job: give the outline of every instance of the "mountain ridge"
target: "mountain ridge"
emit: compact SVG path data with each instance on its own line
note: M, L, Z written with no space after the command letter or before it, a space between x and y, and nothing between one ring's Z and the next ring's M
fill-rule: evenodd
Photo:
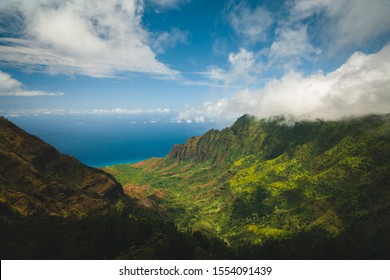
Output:
M28 134L4 118L0 118L0 168L2 172L0 180L2 210L8 208L9 212L14 212L24 216L35 214L47 214L57 216L67 216L72 215L78 217L84 216L96 210L108 209L124 196L123 189L113 176L102 171L84 165L76 159L66 155L62 155L58 151L35 136Z
M282 117L260 120L248 115L241 117L231 126L220 131L211 130L200 136L191 138L183 144L174 146L166 158L150 159L135 165L122 165L106 169L123 184L146 186L152 191L164 192L164 198L158 203L180 228L196 230L221 238L230 245L237 248L244 245L261 246L274 242L288 246L290 240L300 240L304 236L312 242L315 235L318 240L338 240L354 252L366 246L364 250L382 252L380 242L389 247L390 241L384 237L384 229L389 229L390 207L390 114L346 119L338 121L299 121L291 122ZM361 246L351 244L362 238ZM369 245L370 238L379 242Z
M317 140L325 136L328 132L332 132L332 125L337 124L341 126L336 129L344 130L344 134L339 132L339 136L333 132L333 139L327 139L327 143L323 142L324 149L339 141L341 137L347 134L363 132L361 125L369 123L376 124L390 119L390 114L378 116L379 115L371 115L364 117L344 119L339 121L324 121L320 120L312 121L304 121L288 120L284 117L280 116L267 119L258 119L250 114L246 114L241 117L229 127L220 131L212 129L207 132L202 136L192 137L183 144L175 144L172 149L168 154L167 158L178 159L181 161L190 160L193 156L196 161L210 160L214 151L213 163L218 159L223 158L224 154L232 153L232 150L245 155L258 152L260 149L267 150L266 158L270 159L276 157L286 149L289 143L296 145L303 144L308 141ZM329 125L323 129L326 131L319 131L321 135L317 135L316 130L325 124ZM213 142L223 147L218 150ZM256 142L257 146L248 144L252 141ZM268 130L268 135L263 134L263 130ZM270 148L271 145L276 147Z

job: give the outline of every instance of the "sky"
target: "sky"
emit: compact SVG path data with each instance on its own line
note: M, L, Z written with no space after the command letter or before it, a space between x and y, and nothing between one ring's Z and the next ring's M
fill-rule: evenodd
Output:
M353 116L390 113L390 0L267 0L261 1L179 0L0 0L0 115L8 117L29 116L93 115L144 116L154 121L198 123L206 122L229 123L247 112L261 118L284 115L299 119L338 119Z

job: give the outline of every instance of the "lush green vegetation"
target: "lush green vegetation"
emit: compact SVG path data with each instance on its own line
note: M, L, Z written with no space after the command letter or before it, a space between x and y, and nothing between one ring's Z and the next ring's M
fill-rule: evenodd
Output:
M151 159L135 165L122 165L106 168L124 186L145 186L147 190L140 199L154 197L159 194L153 211L158 211L169 217L182 230L199 231L206 235L220 238L234 248L250 246L253 256L267 256L261 248L276 246L281 251L273 256L292 256L299 251L304 258L331 256L335 251L340 256L357 256L364 249L367 255L383 255L389 246L389 239L384 229L390 229L390 115L331 122L289 122L283 118L268 120L258 120L250 116L243 116L232 127L219 131L212 130L201 137L191 139L183 145L176 145L165 159ZM331 251L327 250L329 244L337 244L338 250ZM310 248L318 247L318 255Z
M101 170L93 169L82 164L74 158L60 154L57 150L36 137L28 134L4 118L0 118L0 259L112 259L116 258L135 259L191 259L234 258L233 251L227 248L223 242L215 238L207 238L198 231L179 232L174 224L168 220L160 219L159 215L151 215L141 207L137 207L136 202L125 196L121 185L110 175ZM153 205L154 200L150 198L142 202L144 206Z
M165 159L154 158L132 165L120 165L98 170L87 167L72 158L64 156L37 138L27 134L1 118L0 183L0 255L2 259L206 259L214 258L249 259L390 259L390 140L390 115L331 122L290 122L283 118L260 120L244 115L232 126L221 131L212 130L200 137L193 137L182 145L175 145Z

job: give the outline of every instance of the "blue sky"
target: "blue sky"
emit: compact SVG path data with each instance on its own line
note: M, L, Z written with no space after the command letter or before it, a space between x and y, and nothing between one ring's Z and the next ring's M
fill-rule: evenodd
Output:
M113 1L65 0L3 0L0 4L0 114L11 117L41 115L121 115L129 117L139 115L167 122L211 122L228 123L246 112L263 118L282 114L304 119L333 119L375 113L390 113L390 0L339 0L215 1L195 0L117 0Z

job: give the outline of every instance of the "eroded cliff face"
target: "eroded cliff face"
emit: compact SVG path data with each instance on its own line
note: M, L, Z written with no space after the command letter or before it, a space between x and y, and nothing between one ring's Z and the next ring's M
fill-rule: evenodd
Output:
M15 214L26 216L37 214L46 214L54 216L72 216L81 217L96 211L106 211L123 196L123 190L120 184L110 175L100 170L85 166L76 159L60 153L55 149L38 138L25 132L4 118L0 118L0 201L2 213Z
M268 120L258 120L254 116L244 115L237 120L232 126L221 130L211 130L199 137L192 137L183 144L174 145L172 149L166 158L167 160L190 161L198 163L207 161L220 166L229 165L233 163L244 156L256 154L260 159L267 160L275 158L285 153L292 154L298 147L310 143L316 148L312 151L314 156L320 154L336 145L346 137L359 137L363 134L367 134L367 130L374 130L384 123L389 122L390 115L382 116L370 116L363 118L349 119L338 121L331 121L327 122L319 120L314 122L304 121L297 122L280 117L276 117Z
M172 148L168 155L168 157L182 161L185 160L189 159L193 157L196 157L197 146L199 142L199 140L203 138L201 137L191 137L184 143L186 144L175 144Z
M198 137L193 137L189 139L183 144L174 145L167 158L182 161L192 160L196 162L212 161L213 163L220 164L225 160L230 160L239 154L240 155L252 152L256 147L256 143L261 143L261 134L256 133L254 130L261 129L253 116L245 115L238 119L236 123L229 128L224 129L221 131L212 129L203 135ZM251 141L251 145L246 144Z

